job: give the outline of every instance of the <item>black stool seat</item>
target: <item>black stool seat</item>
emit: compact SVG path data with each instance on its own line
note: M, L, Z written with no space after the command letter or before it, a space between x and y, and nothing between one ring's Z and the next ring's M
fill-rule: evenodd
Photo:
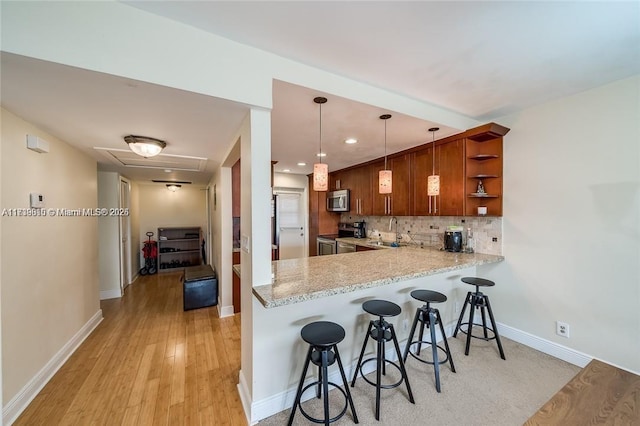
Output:
M443 294L435 291L427 290L415 290L410 293L414 299L429 303L441 303L446 301L447 297Z
M331 346L336 345L342 341L345 337L345 329L336 323L325 321L317 321L304 326L301 331L301 336L303 340L311 345L318 346Z
M327 425L340 419L350 406L354 422L358 423L357 417L344 370L338 351L337 344L345 338L345 331L343 327L335 323L327 321L317 321L304 326L301 331L301 338L310 345L308 351L289 420L288 425L292 425L296 409L299 408L304 417L313 422ZM323 398L324 417L321 419L312 417L306 412L301 404L301 398L305 391L312 387L317 387L316 392L317 399ZM329 412L329 385L337 389L345 399L344 407L337 415L331 418ZM344 389L333 382L329 382L328 367L337 361ZM310 362L318 367L318 380L303 386Z
M495 285L496 284L492 281L486 279L475 277L464 277L460 279L462 282L479 287L490 287Z
M359 372L362 376L363 380L376 387L376 401L375 418L379 421L380 413L380 397L381 389L390 389L396 387L405 382L410 402L415 403L404 365L396 335L393 325L383 319L386 317L398 316L401 312L401 307L392 302L383 300L370 300L363 303L363 310L370 314L377 316L378 320L371 320L364 341L351 383L352 388L354 385ZM395 383L386 385L382 383L382 375L386 375L386 369L387 365L392 366L401 372L401 378ZM375 382L366 378L361 369L365 364L376 361L376 378ZM398 363L390 361L385 358L385 342L393 342L398 359ZM363 357L367 347L367 342L370 337L377 343L376 356L363 361Z
M362 306L365 311L373 315L381 317L391 317L399 315L401 312L401 308L395 303L383 300L371 300L364 302Z
M505 360L505 356L488 296L482 293L479 288L482 287L491 287L496 284L492 281L477 277L463 277L460 281L475 286L475 292L468 292L454 332L453 337L456 338L459 331L467 335L465 349L465 355L469 355L471 337L487 341L492 340L496 340L501 358ZM482 324L473 322L474 312L476 309L480 309ZM473 335L473 325L482 327L483 336ZM468 305L469 307L469 314L468 321L463 323L464 315ZM491 322L491 326L487 325L486 315L487 311ZM466 325L466 330L461 327ZM488 335L491 331L492 336Z
M423 363L433 365L434 369L436 386L437 391L441 393L439 365L449 361L451 369L455 374L455 368L443 325L439 310L430 306L430 303L441 303L446 301L447 297L443 294L435 291L427 290L415 290L411 292L411 296L415 299L426 303L424 306L417 308L404 352L403 359L406 362L408 355ZM431 360L419 357L423 345L431 345ZM436 327L438 325L444 342L444 347L437 345L436 340ZM413 340L414 334L419 321L421 323L418 340ZM424 329L426 326L430 331L430 341L424 340ZM444 352L445 355L443 359L439 360L438 349ZM417 345L417 349L411 348Z

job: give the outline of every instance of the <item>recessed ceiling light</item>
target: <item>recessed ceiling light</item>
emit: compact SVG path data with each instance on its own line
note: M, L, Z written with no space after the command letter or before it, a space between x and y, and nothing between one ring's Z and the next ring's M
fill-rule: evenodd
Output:
M326 157L326 153L319 153L315 155L318 157Z
M298 162L297 165L300 166L306 166L306 163L304 162Z
M289 172L292 170L288 169L283 169L283 172Z
M173 172L172 171L171 169L165 169L164 172L169 173Z
M357 139L353 138L349 138L345 140L345 143L348 144L354 144L358 142Z

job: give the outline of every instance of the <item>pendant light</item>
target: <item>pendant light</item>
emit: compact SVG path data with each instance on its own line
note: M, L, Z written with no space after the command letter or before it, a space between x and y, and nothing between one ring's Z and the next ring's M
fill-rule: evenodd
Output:
M392 193L392 171L387 169L387 152L386 147L387 125L387 120L392 116L389 114L382 114L379 118L383 120L385 124L384 137L385 164L384 170L379 171L379 194L388 194Z
M319 155L318 153L319 163L314 164L313 173L313 191L328 191L328 166L326 163L322 163L322 158L323 154L322 149L322 104L326 103L327 99L323 97L316 97L313 101L319 105Z
M432 127L427 130L432 133L433 137L433 141L432 148L433 148L432 155L432 174L428 177L427 190L427 196L436 196L440 194L440 176L435 174L435 132L439 130L439 127Z

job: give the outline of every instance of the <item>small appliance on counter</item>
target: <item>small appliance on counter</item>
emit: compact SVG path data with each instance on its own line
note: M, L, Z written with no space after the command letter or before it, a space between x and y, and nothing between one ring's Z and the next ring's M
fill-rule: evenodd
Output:
M353 223L354 233L353 237L358 238L366 238L366 230L365 221L359 221Z
M463 247L463 235L462 237L463 230L463 226L448 226L444 236L444 250L451 252L461 252Z

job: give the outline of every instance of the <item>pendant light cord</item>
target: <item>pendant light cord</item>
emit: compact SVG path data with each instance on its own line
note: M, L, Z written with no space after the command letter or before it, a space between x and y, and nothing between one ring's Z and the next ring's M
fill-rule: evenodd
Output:
M384 123L385 128L384 135L384 142L385 160L385 170L387 170L387 121L385 118Z
M320 149L319 156L319 163L322 164L322 103L319 103L319 127L320 125L319 134L319 145Z
M433 152L432 153L432 175L435 175L435 129L432 133L433 138L432 147Z

